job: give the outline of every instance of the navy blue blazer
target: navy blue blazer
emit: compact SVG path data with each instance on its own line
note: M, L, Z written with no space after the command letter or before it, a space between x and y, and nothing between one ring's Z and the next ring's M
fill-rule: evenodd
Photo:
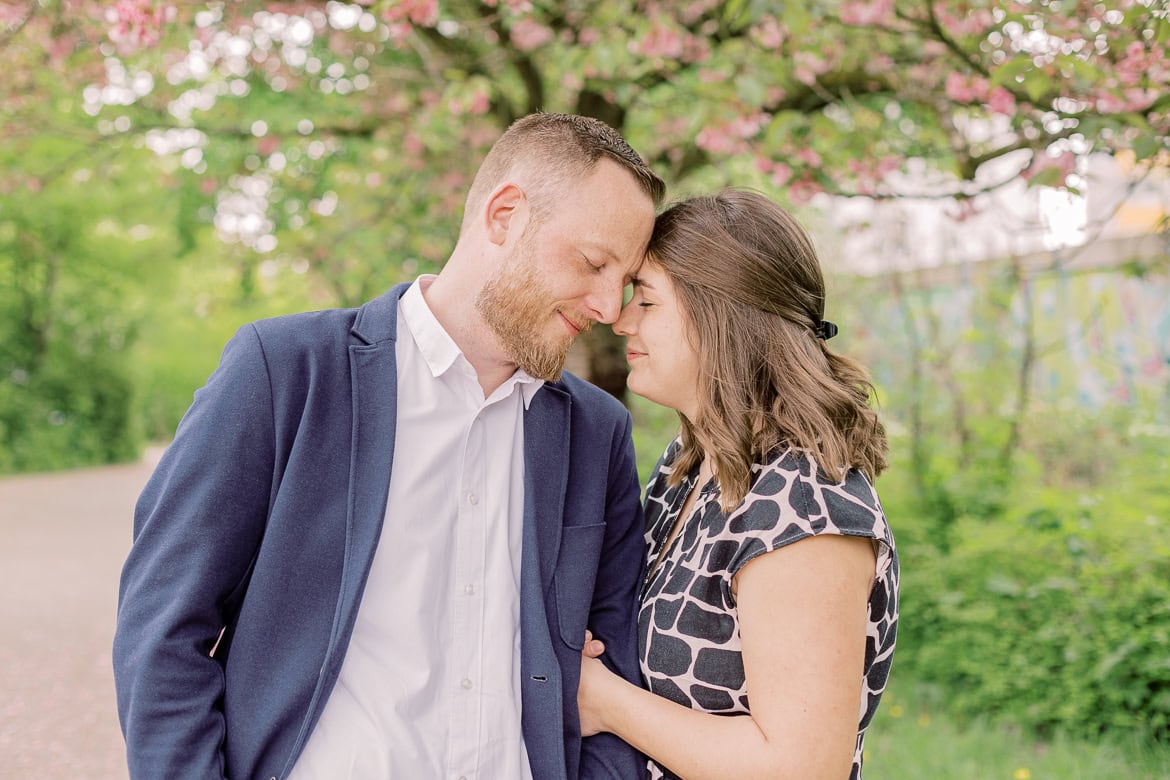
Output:
M196 396L135 508L133 545L122 574L114 655L118 707L133 778L282 778L291 770L337 681L377 543L394 545L393 536L381 537L393 461L396 417L396 311L403 284L360 308L289 315L243 326L226 346L219 366ZM643 565L641 510L629 414L615 399L569 374L537 391L524 418L525 497L521 576L522 727L535 779L643 777L644 762L634 750L608 733L581 740L576 697L585 628L604 640L610 665L630 680L637 680L636 591Z

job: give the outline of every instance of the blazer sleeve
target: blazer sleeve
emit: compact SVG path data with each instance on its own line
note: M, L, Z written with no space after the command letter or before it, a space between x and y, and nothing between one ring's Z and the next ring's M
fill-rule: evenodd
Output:
M225 724L222 707L225 683L222 665L209 655L225 623L225 607L236 591L244 586L261 539L269 507L274 463L273 403L264 351L254 326L243 326L225 347L219 366L199 391L180 424L173 441L141 495L135 509L132 547L122 572L113 656L119 717L126 741L130 775L134 778L224 778Z
M643 534L643 518L630 415L626 411L624 425L614 426L617 433L612 446L605 519L606 529L589 621L590 630L606 644L603 659L611 669L636 685L641 685L637 643L638 592L643 576L645 561ZM641 754L613 734L603 733L582 739L580 777L584 780L596 778L644 778L646 761Z

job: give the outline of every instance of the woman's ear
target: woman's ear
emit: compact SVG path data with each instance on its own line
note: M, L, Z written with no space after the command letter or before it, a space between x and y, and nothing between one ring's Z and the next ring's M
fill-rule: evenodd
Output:
M528 214L528 205L526 195L517 184L506 182L497 187L488 197L484 209L484 219L485 233L491 242L498 245L505 245L512 231L516 230L515 236L519 236L523 230Z

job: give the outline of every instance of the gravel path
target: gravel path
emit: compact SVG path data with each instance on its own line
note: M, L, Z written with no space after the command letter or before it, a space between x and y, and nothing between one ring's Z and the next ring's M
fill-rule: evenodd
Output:
M133 505L159 454L151 451L142 463L0 479L0 624L5 628L0 634L0 776L11 778L118 780L127 776L123 745L117 719L110 659L120 567L130 547Z

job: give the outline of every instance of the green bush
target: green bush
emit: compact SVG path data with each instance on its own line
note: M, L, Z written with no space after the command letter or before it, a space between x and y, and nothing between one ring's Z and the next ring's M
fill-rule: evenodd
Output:
M953 530L951 547L944 553L916 528L930 522L891 511L895 532L908 525L908 533L901 535L903 593L898 662L919 679L943 686L955 711L997 717L1045 732L1056 730L1076 734L1139 730L1161 740L1170 739L1170 490L1170 468L1164 456L1165 436L1156 432L1126 435L1129 456L1104 458L1100 468L1110 475L1096 487L1044 483L1044 477L1019 480L1003 498L1004 512L993 520L962 515ZM898 492L887 504L909 509L910 504ZM1075 446L1091 449L1099 439L1089 438Z
M0 379L0 473L39 471L132 460L140 455L139 427L132 414L133 388L127 372L114 355L81 355L70 353L54 355L41 372L30 375L20 369L14 369Z

